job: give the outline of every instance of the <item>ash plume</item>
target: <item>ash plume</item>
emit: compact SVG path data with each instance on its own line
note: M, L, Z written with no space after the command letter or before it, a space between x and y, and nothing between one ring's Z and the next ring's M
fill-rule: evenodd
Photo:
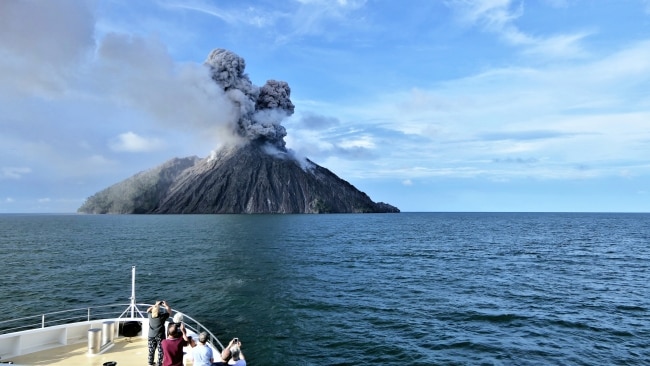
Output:
M253 85L245 71L245 60L231 51L223 49L214 49L209 55L205 63L209 67L212 79L222 88L226 96L237 108L238 113L236 133L240 136L252 141L257 140L270 143L280 148L285 149L286 130L281 124L283 119L293 114L294 106L290 99L290 86L284 81L269 80L261 88Z

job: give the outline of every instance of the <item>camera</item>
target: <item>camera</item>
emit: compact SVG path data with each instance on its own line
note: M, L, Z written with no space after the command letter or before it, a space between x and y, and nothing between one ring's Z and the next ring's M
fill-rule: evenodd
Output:
M233 341L233 343L239 343L239 342L238 338L234 338Z

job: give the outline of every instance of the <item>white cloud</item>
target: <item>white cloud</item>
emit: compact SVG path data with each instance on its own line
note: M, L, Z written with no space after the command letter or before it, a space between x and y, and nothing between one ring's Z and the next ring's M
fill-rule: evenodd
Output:
M603 57L535 68L506 68L490 70L476 75L440 83L429 88L416 88L373 97L372 101L348 107L337 106L343 126L350 121L368 121L365 129L360 125L345 139L352 145L357 141L379 141L379 131L369 129L379 121L393 135L383 137L388 144L381 144L382 166L372 162L351 172L341 170L348 166L339 160L330 160L335 171L364 177L377 176L382 171L413 177L435 176L458 177L490 177L494 180L533 177L544 179L580 179L619 176L621 166L635 175L650 173L650 168L638 152L647 149L650 133L647 127L650 116L638 92L650 88L650 42L642 41L624 47ZM333 149L326 152L345 158L345 154ZM521 161L529 164L503 164L509 161Z
M525 11L524 2L515 2L511 0L452 0L447 3L459 13L460 19L466 24L479 26L486 31L499 35L503 40L514 46L522 47L524 54L547 58L568 58L583 57L585 52L581 44L582 40L592 33L583 31L565 34L558 34L550 36L535 36L521 30L517 25L517 20L523 16ZM553 3L552 6L560 6L560 3Z
M336 20L343 24L346 16L349 12L360 9L366 4L366 0L339 0L335 1L325 0L296 0L297 6L293 3L287 3L282 5L289 5L280 10L282 6L271 8L251 5L230 7L226 6L217 7L212 3L199 0L191 1L171 1L163 3L164 7L188 10L202 13L216 18L232 26L249 26L268 29L278 26L284 30L283 34L278 36L280 40L285 41L297 36L318 34L330 29L325 26L328 21Z
M108 144L112 150L120 152L149 152L161 149L164 145L162 140L155 138L144 138L130 131L121 134Z
M566 34L537 39L531 39L526 43L528 46L522 53L533 56L538 56L546 58L575 58L587 56L587 52L581 47L580 42L592 33L586 32L579 32L581 33Z
M359 148L370 149L375 149L376 145L372 136L366 134L366 135L357 136L356 138L352 139L345 139L338 144L345 149Z
M105 167L112 166L116 164L116 162L109 159L103 156L98 154L95 154L83 159L83 163L92 166L97 167L101 169Z
M25 167L3 167L0 171L0 179L18 179L22 178L25 174L28 174L32 172L31 168Z
M9 197L8 196L5 200L6 203L12 203L16 201L13 198Z
M351 8L355 9L361 7L365 5L367 1L365 0L337 0L334 2L330 0L295 0L304 5L314 5L324 7L332 7Z
M502 32L517 18L523 14L523 6L522 2L517 9L511 9L512 0L451 0L447 3L458 12L461 20L466 23L472 25L477 24L487 30L495 32Z

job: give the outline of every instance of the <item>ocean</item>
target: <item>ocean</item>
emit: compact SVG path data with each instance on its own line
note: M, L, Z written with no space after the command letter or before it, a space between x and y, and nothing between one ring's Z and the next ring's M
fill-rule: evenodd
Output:
M267 215L0 215L1 298L0 311L4 318L93 305L130 302L131 266L136 266L137 302L150 303L163 298L206 325L224 343L239 336L248 365L650 365L650 214L566 213L403 213L395 214Z

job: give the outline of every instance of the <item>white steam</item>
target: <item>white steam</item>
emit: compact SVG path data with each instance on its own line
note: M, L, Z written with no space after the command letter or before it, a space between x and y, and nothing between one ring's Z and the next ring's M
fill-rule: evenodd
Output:
M245 60L232 52L222 49L214 49L204 62L182 63L175 61L162 41L154 36L139 36L97 28L94 17L96 2L83 0L58 2L0 1L0 100L17 100L21 105L14 114L26 122L29 115L32 125L41 125L47 128L28 129L34 135L42 134L41 140L47 140L53 150L62 152L91 145L100 155L116 152L146 152L182 146L195 142L197 146L215 148L247 141L260 141L284 149L286 132L281 122L295 110L290 98L290 88L286 82L270 80L262 87L254 86L245 72ZM16 140L29 128L0 123L3 127L3 137ZM107 136L87 136L80 144L77 140L81 124L85 129L96 128ZM56 108L19 110L30 103L47 106L52 105L63 106L58 114L46 112ZM67 139L48 140L54 129ZM88 153L86 150L70 152L70 157ZM177 140L170 141L169 136L179 131ZM69 105L72 112L65 112Z
M211 52L204 64L176 64L169 57L163 45L155 41L114 34L110 34L105 37L98 52L102 74L107 75L99 81L120 102L146 111L164 125L177 128L181 126L213 139L216 144L233 144L242 140L270 143L284 149L286 130L280 123L294 112L294 106L290 99L290 88L286 82L270 80L261 88L252 84L245 71L245 60L232 52L222 49L216 49Z

